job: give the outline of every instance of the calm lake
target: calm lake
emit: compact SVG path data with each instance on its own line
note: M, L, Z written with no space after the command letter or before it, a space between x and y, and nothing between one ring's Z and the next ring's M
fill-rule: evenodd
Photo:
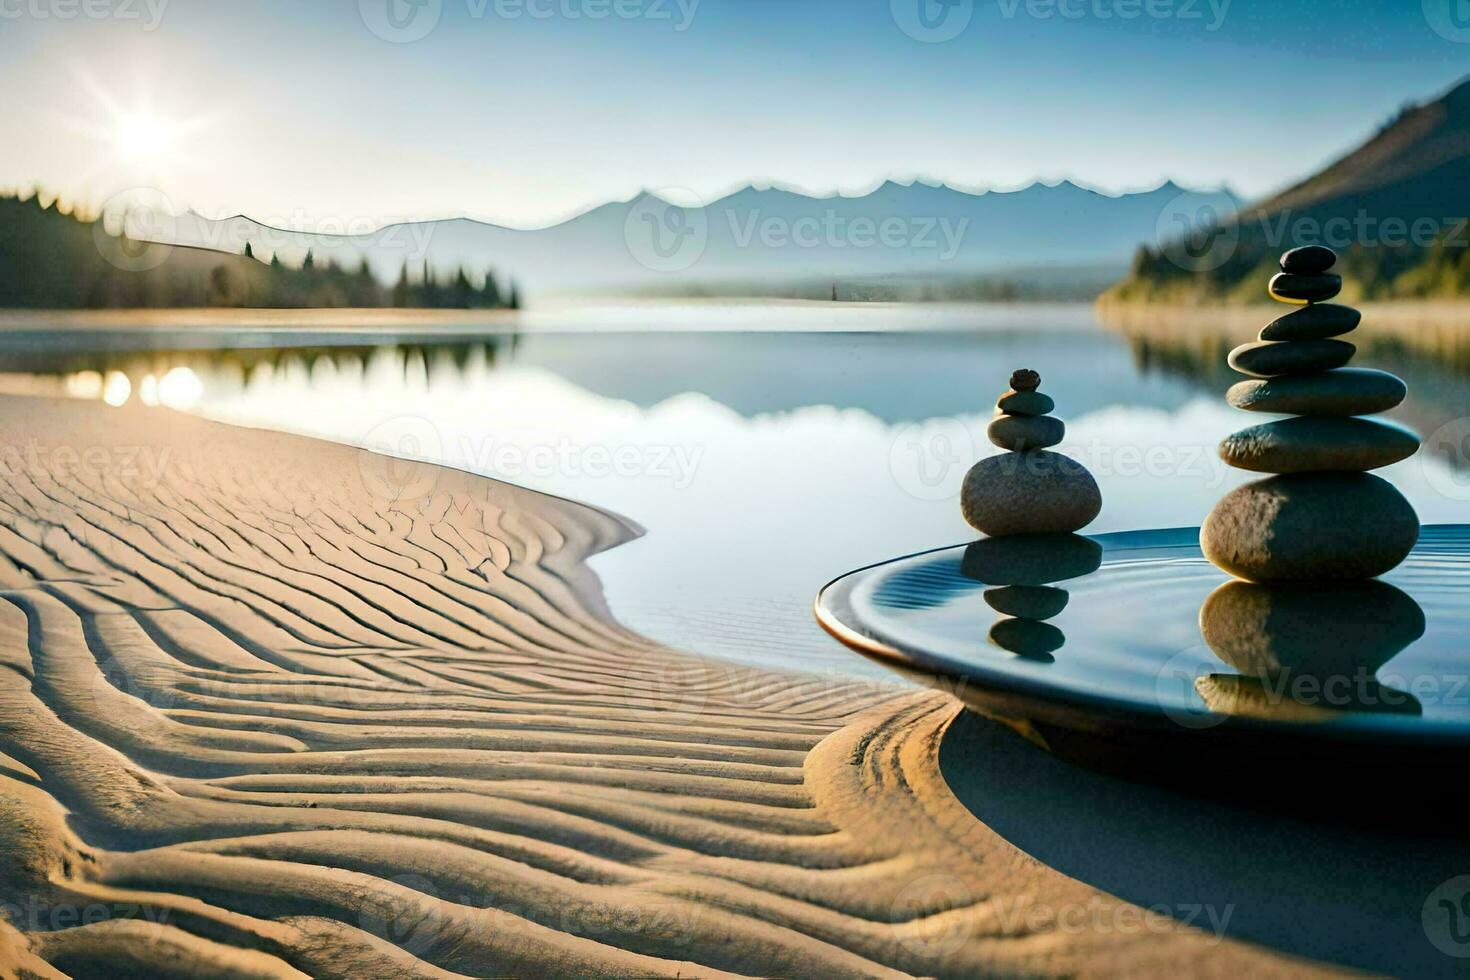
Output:
M741 662L876 676L886 673L840 647L815 626L810 603L824 582L852 568L974 537L959 514L958 488L969 464L996 451L983 436L997 398L1015 367L1036 368L1069 429L1062 448L1092 469L1104 493L1104 509L1089 532L1196 526L1222 493L1249 478L1220 464L1213 447L1232 430L1261 421L1223 403L1229 373L1187 356L1139 350L1098 323L1089 307L787 309L729 306L530 315L516 336L361 336L294 331L287 340L180 338L176 332L145 341L158 350L126 350L140 342L67 337L52 366L36 355L0 354L4 370L46 377L75 396L164 403L223 421L314 435L396 455L433 460L616 511L648 529L644 538L594 559L614 612L629 626L671 645ZM1410 382L1410 399L1392 417L1425 435L1428 447L1418 457L1383 472L1411 498L1425 523L1465 522L1469 513L1470 380L1424 358L1364 356L1354 363L1393 370Z

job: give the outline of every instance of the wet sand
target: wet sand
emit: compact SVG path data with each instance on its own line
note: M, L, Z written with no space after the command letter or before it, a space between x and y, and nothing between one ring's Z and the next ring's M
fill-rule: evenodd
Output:
M1142 975L1300 975L1304 963L1131 905L1048 868L990 831L951 791L939 766L940 745L960 710L945 694L733 666L662 648L618 626L585 559L641 533L621 517L466 474L282 434L217 425L162 409L4 396L0 413L0 937L0 976L617 976Z

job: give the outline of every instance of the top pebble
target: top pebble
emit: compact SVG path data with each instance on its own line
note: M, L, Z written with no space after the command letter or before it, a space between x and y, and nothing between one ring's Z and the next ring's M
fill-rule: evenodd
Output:
M1280 265L1283 272L1298 275L1316 275L1326 272L1334 266L1337 260L1337 255L1332 249L1318 245L1310 245L1289 250L1282 255Z

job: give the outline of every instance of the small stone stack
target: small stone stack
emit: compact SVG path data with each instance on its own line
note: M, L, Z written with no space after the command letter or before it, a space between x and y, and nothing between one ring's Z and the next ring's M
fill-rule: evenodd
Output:
M1013 373L1010 389L997 400L998 414L986 431L992 443L1008 452L979 461L966 476L961 495L962 510L969 525L992 537L1026 534L1051 534L1077 531L1097 517L1101 507L1101 494L1094 479L1082 464L1063 455L1046 451L1065 439L1065 423L1049 414L1055 407L1052 399L1039 391L1040 375L1026 368Z
M1396 426L1360 417L1396 407L1407 395L1403 381L1386 372L1346 367L1357 348L1340 338L1360 325L1359 311L1327 302L1341 291L1341 277L1330 272L1337 257L1328 247L1311 246L1286 252L1268 290L1274 299L1304 307L1265 326L1256 342L1235 349L1228 358L1232 368L1253 378L1231 387L1226 400L1241 410L1295 416L1245 429L1228 437L1220 446L1221 459L1236 468L1279 475L1241 487L1222 499L1206 520L1201 535L1202 550L1212 562L1239 578L1262 583L1355 580L1377 577L1402 563L1418 540L1419 522L1410 504L1391 484L1366 472L1407 459L1420 448L1417 436Z

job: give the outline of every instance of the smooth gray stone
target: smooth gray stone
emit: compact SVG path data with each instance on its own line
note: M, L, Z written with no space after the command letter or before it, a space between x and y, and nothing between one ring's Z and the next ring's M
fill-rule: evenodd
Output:
M1405 383L1392 374L1374 369L1343 368L1319 373L1242 381L1227 391L1227 402L1240 410L1290 415L1329 416L1350 416L1369 415L1387 411L1402 403L1407 393Z
M986 432L991 442L1000 448L1015 452L1048 448L1060 444L1065 437L1065 425L1061 420L1051 416L1030 417L1018 415L1002 415L992 420Z
M1103 554L1101 546L1090 538L1071 533L1018 535L986 538L971 543L966 549L961 566L962 575L991 586L1039 586L1085 576L1099 570Z
M1220 501L1207 518L1201 532L1201 545L1207 559L1237 578L1263 583L1347 581L1373 578L1392 570L1407 557L1419 538L1419 519L1406 499L1389 482L1367 473L1308 473L1272 477L1237 488Z
M1419 449L1420 441L1414 433L1394 425L1362 418L1327 418L1297 417L1255 426L1233 434L1220 443L1220 456L1229 465L1245 470L1275 474L1343 471L1360 472L1384 467L1411 457Z
M1054 399L1038 391L1008 391L997 400L996 408L1006 415L1033 417L1048 416L1055 408Z
M1070 457L1042 450L1002 454L981 460L967 473L961 492L962 512L967 522L982 533L995 537L1014 535L1060 533L1077 531L1095 519L1101 509L1101 495L1095 480L1085 467Z
M1055 617L1064 611L1069 601L1069 594L1066 590L1049 586L1026 586L1018 585L987 589L983 594L986 603L994 610L1005 615L1036 620L1045 620Z
M1321 372L1345 366L1357 352L1353 344L1340 340L1322 339L1318 340L1291 342L1259 342L1242 345L1231 352L1228 358L1229 365L1238 372L1257 377L1264 377Z
M997 646L1025 659L1046 663L1055 662L1054 653L1065 645L1065 634L1054 625L1036 620L1021 618L1008 618L997 621L989 632L988 639Z
M1319 245L1309 245L1288 250L1281 256L1280 267L1283 272L1298 275L1316 275L1327 272L1337 263L1337 254L1330 248Z
M1304 307L1277 319L1263 328L1259 335L1260 341L1297 341L1323 339L1350 333L1361 324L1362 315L1358 310L1340 304L1320 303Z
M1291 303L1310 303L1321 302L1332 299L1340 293L1343 281L1339 275L1328 273L1313 275L1295 275L1283 272L1276 275L1270 280L1269 291L1271 297L1279 301Z
M1206 643L1226 663L1246 675L1259 678L1351 676L1360 672L1369 677L1423 635L1427 624L1422 609L1410 596L1384 581L1371 581L1325 585L1264 585L1235 581L1225 584L1212 593L1200 610L1200 627Z

